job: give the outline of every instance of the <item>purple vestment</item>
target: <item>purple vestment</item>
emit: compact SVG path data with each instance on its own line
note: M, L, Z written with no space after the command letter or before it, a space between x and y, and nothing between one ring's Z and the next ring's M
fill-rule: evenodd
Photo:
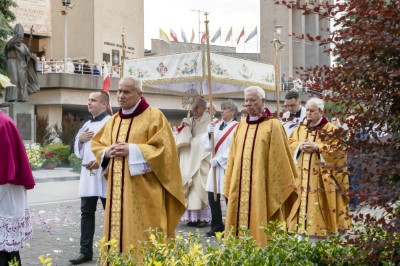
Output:
M32 189L34 187L35 183L24 146L19 132L13 120L6 114L0 111L0 185L9 184L24 186L28 189Z

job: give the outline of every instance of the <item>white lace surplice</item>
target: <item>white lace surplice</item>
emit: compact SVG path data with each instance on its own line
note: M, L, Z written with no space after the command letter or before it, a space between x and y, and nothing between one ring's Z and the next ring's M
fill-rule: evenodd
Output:
M29 211L27 197L27 192L26 187L9 184L0 185L0 251L12 252L17 251L24 246L25 242L32 238L32 227L30 221Z

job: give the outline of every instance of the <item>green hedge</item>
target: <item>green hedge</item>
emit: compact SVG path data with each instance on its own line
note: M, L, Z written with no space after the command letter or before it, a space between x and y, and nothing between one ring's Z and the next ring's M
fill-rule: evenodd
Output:
M74 153L71 153L69 157L68 158L69 164L73 169L74 172L79 172L79 174L81 170L81 166L82 160L77 157Z
M113 250L117 243L113 240L105 243L103 238L99 246L99 250L103 263L106 259L113 266L142 265L238 265L255 265L259 266L268 265L371 265L399 265L400 235L390 235L379 227L374 228L361 226L362 230L349 230L357 234L358 244L353 243L354 236L349 238L349 234L343 235L331 236L318 241L295 234L288 234L279 223L273 222L262 228L269 239L268 246L260 247L250 235L248 230L242 228L238 237L230 235L224 240L221 233L217 233L217 240L203 243L198 232L194 234L190 232L184 236L180 232L174 239L168 239L166 235L155 230L151 231L149 240L142 243L142 254L143 260L139 263L135 261L135 247L131 245L128 254L121 254ZM383 239L387 248L380 249L376 247L376 239ZM110 248L108 252L104 252L106 246Z
M51 152L56 156L61 156L61 160L60 164L65 165L69 165L68 157L69 157L71 153L70 150L70 146L62 144L51 144L46 146L42 149L46 152Z

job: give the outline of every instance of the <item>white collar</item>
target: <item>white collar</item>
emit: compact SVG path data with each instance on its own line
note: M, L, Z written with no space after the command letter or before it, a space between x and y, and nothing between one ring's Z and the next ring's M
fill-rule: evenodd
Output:
M124 115L131 114L134 112L141 101L141 99L139 99L139 100L134 107L133 107L129 109L125 109L127 110L122 109L122 112Z
M323 117L322 117L315 123L310 123L310 125L308 126L313 127L317 125L320 123Z

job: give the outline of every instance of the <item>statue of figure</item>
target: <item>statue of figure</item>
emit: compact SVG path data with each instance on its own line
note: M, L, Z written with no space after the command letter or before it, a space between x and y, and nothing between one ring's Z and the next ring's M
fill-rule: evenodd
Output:
M12 101L24 102L28 100L28 95L38 92L40 88L38 81L36 70L36 58L31 53L26 45L22 41L24 37L24 30L21 24L17 24L14 28L14 36L5 44L5 55L7 59L7 74L11 81L15 86L9 87L6 88L5 97L5 102L14 102Z

